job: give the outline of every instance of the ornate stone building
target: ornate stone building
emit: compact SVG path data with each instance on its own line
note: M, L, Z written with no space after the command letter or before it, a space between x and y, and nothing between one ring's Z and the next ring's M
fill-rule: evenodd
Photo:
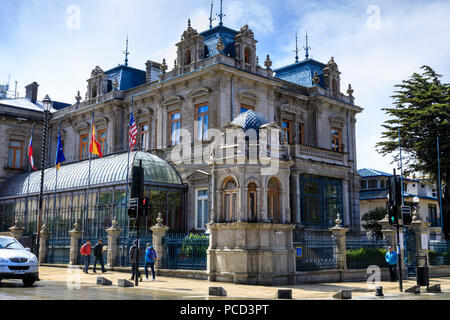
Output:
M138 129L138 142L136 149L156 154L173 165L188 186L184 229L202 231L210 221L249 223L253 222L287 224L313 231L326 230L334 224L337 214L341 214L343 225L355 232L360 231L359 200L359 180L357 172L355 132L356 115L363 110L354 103L351 86L344 95L341 91L340 72L333 58L326 64L309 58L272 71L270 56L265 54L264 67L259 62L254 34L247 24L238 31L220 25L199 33L191 25L190 20L177 45L177 58L170 70L165 59L161 64L150 60L143 64L144 70L121 65L106 71L97 66L91 72L84 99L78 94L74 104L51 113L51 128L50 145L56 146L58 127L60 122L66 163L87 159L92 110L94 110L94 124L105 156L127 151L129 114L132 109ZM263 158L249 164L247 149L240 154L237 147L249 146L248 141L256 141L257 154L275 160L278 170L271 173L263 173L266 164L262 164ZM256 121L253 130L257 135L257 139L220 142L227 129L244 129ZM217 151L232 150L230 163L219 164ZM260 138L261 128L274 131ZM54 163L54 152L50 152L49 163ZM279 157L265 151L275 149ZM239 153L245 160L238 164ZM36 147L40 144L36 135Z

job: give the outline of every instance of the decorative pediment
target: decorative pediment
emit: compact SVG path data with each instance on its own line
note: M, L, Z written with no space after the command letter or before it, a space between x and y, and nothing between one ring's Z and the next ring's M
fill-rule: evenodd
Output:
M91 75L91 77L94 77L104 73L104 71L98 66L97 66L92 70Z
M210 173L207 172L202 170L195 170L195 171L187 176L186 179L190 181L199 180L209 180L210 176L211 176Z
M209 101L211 92L210 88L202 87L192 90L187 96L188 98L194 105L197 104Z
M6 132L8 136L17 136L26 137L30 135L30 132L28 132L22 129L18 128L9 128L11 129L7 129Z
M238 98L240 102L240 103L249 105L254 106L256 106L260 99L257 94L254 90L246 89L242 90L238 93Z
M175 95L169 97L163 101L163 106L167 108L168 108L175 105L181 105L183 100L183 98L179 96Z
M345 118L339 115L332 115L329 117L329 121L330 125L333 125L343 127L345 123Z

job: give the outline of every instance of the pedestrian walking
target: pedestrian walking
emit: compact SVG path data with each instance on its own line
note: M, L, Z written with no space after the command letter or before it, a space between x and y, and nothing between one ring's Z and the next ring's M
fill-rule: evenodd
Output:
M398 260L397 253L392 249L394 248L390 247L389 246L388 251L385 256L385 259L389 266L390 280L392 282L398 281L397 280L397 258Z
M134 280L135 275L136 271L136 256L138 253L138 261L140 261L142 257L142 249L138 246L136 239L135 241L134 239L133 244L130 248L129 253L129 258L132 268L132 273L131 280ZM139 264L138 262L137 269L137 275L136 275L142 282L143 276L140 274L139 269ZM138 247L139 247L139 251L138 248Z
M83 272L87 274L88 274L88 269L90 264L91 254L91 241L88 239L85 244L81 247L80 252L83 258L84 265Z
M149 243L148 242L147 247L145 253L145 273L147 281L148 279L148 267L150 266L152 274L152 281L155 281L155 270L154 265L156 258L157 260L157 255L156 251L153 246Z
M97 243L94 247L94 261L93 272L96 273L96 269L97 263L100 263L102 272L105 273L106 271L104 266L103 255L104 249L103 240L101 239L99 239Z

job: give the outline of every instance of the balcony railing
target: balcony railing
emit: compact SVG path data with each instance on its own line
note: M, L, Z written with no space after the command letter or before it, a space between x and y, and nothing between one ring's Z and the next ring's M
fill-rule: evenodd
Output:
M293 158L297 158L318 161L325 162L342 165L346 164L345 157L346 153L343 153L314 147L300 144L294 144L290 146L291 155Z

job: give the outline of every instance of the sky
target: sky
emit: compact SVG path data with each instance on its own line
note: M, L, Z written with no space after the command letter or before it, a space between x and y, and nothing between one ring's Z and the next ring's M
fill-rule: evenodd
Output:
M354 90L355 103L365 110L357 116L356 132L358 168L371 168L388 172L400 166L389 155L384 157L376 151L375 145L381 138L383 122L389 117L380 109L391 106L394 86L419 71L421 66L428 65L444 76L441 81L450 82L450 43L448 34L450 30L450 1L420 1L410 0L382 1L248 0L223 0L224 25L238 31L246 23L254 31L257 42L257 54L262 62L269 53L275 69L295 62L295 32L299 35L300 58L304 59L305 32L309 33L310 58L326 63L333 57L341 72L341 91L345 92L350 82ZM144 70L147 59L160 62L165 58L171 70L176 54L176 45L187 26L187 19L191 19L193 28L200 32L208 29L211 0L69 0L0 0L0 84L7 84L9 75L12 90L17 80L19 96L24 96L26 85L34 81L40 83L38 100L48 94L53 100L74 103L77 90L84 97L90 72L98 65L105 71L124 62L125 40L129 37L129 66ZM214 0L214 17L218 12L220 1Z

